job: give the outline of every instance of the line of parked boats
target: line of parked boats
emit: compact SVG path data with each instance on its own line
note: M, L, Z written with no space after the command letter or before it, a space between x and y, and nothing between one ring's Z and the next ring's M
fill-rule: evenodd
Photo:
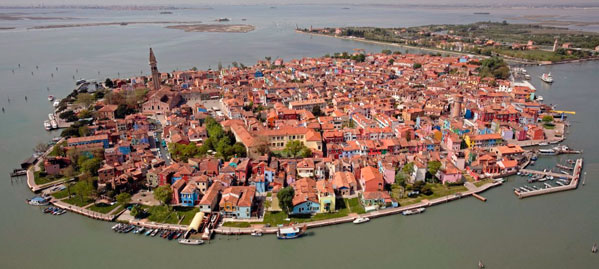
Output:
M405 216L417 214L423 213L425 210L424 206L419 208L407 210L402 211L401 214Z
M67 210L56 207L52 207L52 206L44 209L43 212L47 214L58 215L62 215L66 213L67 211Z
M44 128L48 131L55 129L59 128L58 127L57 121L53 113L48 114L48 116L49 119L44 121Z
M185 238L186 234L185 232L181 231L166 229L157 228L153 229L135 225L119 223L114 225L111 229L115 232L120 233L129 233L142 235L154 237L158 237L169 240L178 240L179 244L190 245L200 245L204 243L204 241L197 239L191 239Z

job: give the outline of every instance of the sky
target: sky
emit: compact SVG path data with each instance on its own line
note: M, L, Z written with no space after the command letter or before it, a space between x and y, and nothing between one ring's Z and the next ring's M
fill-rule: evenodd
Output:
M232 4L236 5L259 4L311 4L315 3L326 4L369 4L373 3L388 4L422 4L426 5L443 4L491 5L512 5L533 4L537 5L550 4L555 5L574 4L595 4L599 5L599 0L420 0L416 1L412 0L215 0L120 0L0 0L0 5L37 5L41 4L48 5L175 5L179 4L184 5L202 5L206 6L215 5L227 5Z

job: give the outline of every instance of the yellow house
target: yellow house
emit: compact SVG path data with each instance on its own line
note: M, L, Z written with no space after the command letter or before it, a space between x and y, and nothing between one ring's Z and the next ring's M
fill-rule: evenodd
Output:
M325 180L319 180L316 184L320 209L319 213L328 213L336 211L335 201L336 199L334 191L332 185L329 181Z

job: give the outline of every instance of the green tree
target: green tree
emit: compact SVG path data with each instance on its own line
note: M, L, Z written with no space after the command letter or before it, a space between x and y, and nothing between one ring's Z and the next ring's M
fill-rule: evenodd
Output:
M413 67L414 69L418 69L422 67L422 64L420 63L414 63Z
M81 180L75 184L72 188L72 189L76 196L77 197L79 198L81 203L83 204L86 198L87 198L92 195L93 191L94 191L93 184L92 184L87 180Z
M277 193L277 197L279 201L279 205L283 211L289 214L293 206L293 198L295 194L293 187L289 186L287 187L282 189Z
M553 122L554 119L553 116L549 115L546 115L542 117L542 121L546 123Z
M117 202L122 205L125 206L129 204L131 200L131 194L130 194L126 192L119 193L116 197Z
M407 163L402 169L402 172L408 175L412 174L414 169L414 163L410 162L411 163Z
M90 106L95 100L93 96L91 94L87 93L79 93L77 96L77 98L76 103L86 107Z
M169 184L157 187L154 191L154 198L159 201L163 204L168 204L172 198L173 192Z
M406 174L401 171L398 171L395 176L395 183L403 187L407 186L406 185Z
M94 176L98 176L98 170L101 168L102 164L102 160L98 158L93 158L85 160L81 163L80 167L82 172L87 172Z
M138 219L144 216L145 215L145 211L144 210L140 205L136 204L131 208L130 213L133 217Z
M392 54L392 51L388 49L383 49L382 52L383 54L388 55Z
M305 146L302 141L296 140L292 140L287 142L283 151L287 156L292 157L294 158L299 156L301 151L305 148Z
M429 161L427 165L427 169L428 173L432 175L434 177L441 166L441 162L437 161Z
M115 87L114 86L113 82L110 78L106 78L105 83L104 83L106 87L111 88Z

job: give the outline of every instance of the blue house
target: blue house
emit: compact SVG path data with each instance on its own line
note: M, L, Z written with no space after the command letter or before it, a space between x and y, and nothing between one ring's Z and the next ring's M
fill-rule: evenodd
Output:
M318 213L320 210L320 204L318 203L318 199L315 195L316 200L305 200L296 204L295 201L296 199L294 198L293 208L291 212L290 211L290 215L312 214Z
M196 205L199 201L199 192L196 188L194 184L187 184L185 188L180 192L180 201L182 206L192 207Z
M259 176L252 177L250 180L250 184L251 186L255 186L256 190L256 192L261 193L267 192L266 191L266 189L267 183L264 175L257 175Z

